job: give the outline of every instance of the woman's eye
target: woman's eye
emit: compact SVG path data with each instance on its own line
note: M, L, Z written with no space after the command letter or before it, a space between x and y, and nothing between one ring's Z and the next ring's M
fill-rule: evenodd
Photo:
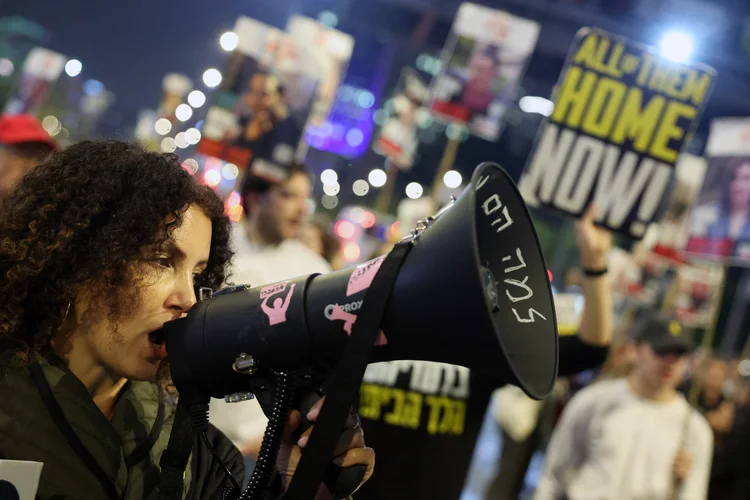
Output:
M159 265L163 267L171 267L172 265L170 257L165 255L156 255L154 258L154 262Z

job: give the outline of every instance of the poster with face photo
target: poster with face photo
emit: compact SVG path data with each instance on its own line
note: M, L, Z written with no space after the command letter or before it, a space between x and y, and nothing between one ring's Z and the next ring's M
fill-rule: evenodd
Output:
M748 265L750 261L750 119L743 118L713 120L705 153L709 156L709 163L702 189L690 217L689 235L685 252L695 257L740 265Z
M398 168L403 171L410 171L415 161L418 147L420 142L419 133L421 126L431 120L430 113L426 106L427 92L427 85L417 71L409 67L402 69L400 78L389 101L390 105L385 108L386 117L381 128L377 131L373 146L375 152L386 157Z
M609 266L612 272L611 280L612 288L618 300L652 307L656 306L667 289L669 278L668 272L672 263L670 260L652 252L648 252L637 256L620 248L612 248L610 257L611 261Z
M353 37L342 32L326 26L311 18L300 16L291 16L288 22L286 32L294 40L296 44L307 48L309 57L301 62L309 66L304 73L315 75L317 80L317 88L307 124L308 127L318 127L326 123L340 85L343 81L353 52L355 41Z
M206 117L198 152L220 158L243 169L250 167L258 174L277 180L285 178L285 168L292 163L317 90L319 72L311 62L310 50L282 31L249 18L243 17L238 19L234 29L239 39L237 48L231 53L222 73L222 81L214 95Z
M670 196L659 222L651 225L641 243L645 247L651 249L655 252L681 263L685 261L683 253L686 246L689 234L689 221L692 206L697 198L703 184L708 164L705 158L689 154L683 152L678 159L675 170L675 177Z
M723 281L722 270L718 265L684 265L679 267L676 279L678 280L676 296L673 303L674 312L679 321L686 326L700 328L709 326L715 302L718 298Z
M178 106L184 102L187 95L193 88L193 82L187 76L176 73L169 73L162 79L162 96L158 111L159 117L168 119L172 124L176 123L175 113Z
M63 55L37 46L30 51L23 65L21 75L15 85L15 92L7 102L5 112L15 114L21 113L28 114L35 114L45 103L49 97L53 87L58 80L64 68L66 59Z
M460 7L441 58L441 72L434 78L430 91L431 109L438 119L467 126L473 134L490 141L497 140L502 130L506 109L516 97L517 90L531 55L536 45L541 25L531 20L514 16L506 12L470 3L463 3Z

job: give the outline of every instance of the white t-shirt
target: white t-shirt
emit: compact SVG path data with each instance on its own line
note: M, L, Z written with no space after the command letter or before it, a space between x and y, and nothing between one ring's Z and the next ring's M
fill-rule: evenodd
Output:
M247 284L255 287L314 273L327 273L331 271L331 267L325 259L296 239L288 239L277 245L259 245L252 243L247 239L244 226L240 224L235 224L232 229L232 247L235 252L228 281L237 284Z
M235 253L228 282L236 284L248 284L255 287L314 273L327 273L332 270L326 260L297 240L287 240L276 246L261 246L250 243L245 236L245 228L240 223L233 226L232 246ZM227 403L223 400L211 399L209 413L211 422L239 447L251 440L262 439L268 420L256 400L252 400L236 403Z
M672 482L672 467L680 446L686 416L691 413L685 446L692 459L692 469L676 497L680 500L702 500L706 499L713 449L713 436L707 420L691 407L681 394L668 404L641 399L630 390L626 379L597 382L582 390L568 404L548 446L544 470L533 500L667 500Z

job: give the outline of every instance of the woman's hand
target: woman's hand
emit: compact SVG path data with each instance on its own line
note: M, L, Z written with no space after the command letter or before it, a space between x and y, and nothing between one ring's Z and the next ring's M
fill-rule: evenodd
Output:
M354 422L347 421L347 427L341 435L334 451L334 464L344 468L356 465L367 465L367 471L359 487L370 478L374 470L375 458L375 451L371 448L365 447L364 434L360 426L353 426ZM302 450L306 445L314 426L309 428L295 444L292 434L301 423L301 416L299 411L293 410L290 415L282 441L276 464L285 491L288 487L302 455ZM307 415L307 419L311 422L316 422L325 399L325 396L313 405ZM333 498L325 486L321 485L315 500L329 500Z

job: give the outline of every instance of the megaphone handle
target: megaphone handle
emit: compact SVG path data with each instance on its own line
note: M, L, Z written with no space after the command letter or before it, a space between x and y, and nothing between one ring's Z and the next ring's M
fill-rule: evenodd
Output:
M367 471L367 465L355 465L348 467L341 467L331 462L327 469L323 482L335 499L342 499L347 498L353 494L362 482ZM317 401L321 399L321 395L314 391L311 391L301 396L300 401L301 422L294 434L294 439L298 440L305 431L312 427L313 423L306 418L307 414ZM359 425L356 421L353 425Z

